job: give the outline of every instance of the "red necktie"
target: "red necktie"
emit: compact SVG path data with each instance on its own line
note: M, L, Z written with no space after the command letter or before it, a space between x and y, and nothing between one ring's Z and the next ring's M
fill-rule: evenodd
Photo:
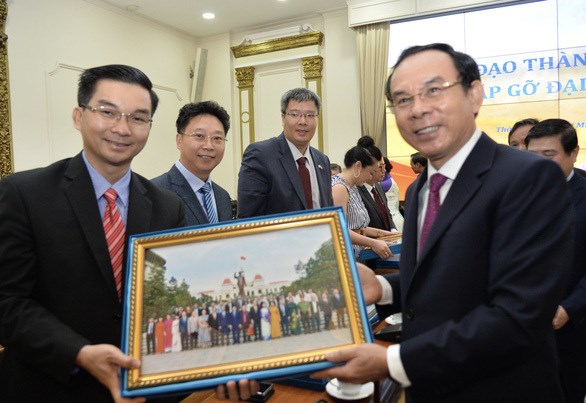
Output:
M428 202L426 212L420 235L419 251L423 250L423 249L431 228L435 220L440 207L440 198L439 191L447 179L448 178L438 173L431 176L430 180Z
M378 209L383 221L384 229L388 231L390 230L390 227L388 217L388 211L386 206L384 205L382 200L379 194L376 190L375 187L372 187L371 192L373 195L377 209Z
M125 237L125 226L116 204L116 200L118 196L116 192L113 188L109 188L104 194L107 204L103 220L104 229L112 266L114 278L119 299L121 299L122 293L122 269L123 253Z
M301 156L297 161L299 168L299 173L301 180L303 188L307 206L308 210L313 208L311 183L309 171L306 166L306 158Z

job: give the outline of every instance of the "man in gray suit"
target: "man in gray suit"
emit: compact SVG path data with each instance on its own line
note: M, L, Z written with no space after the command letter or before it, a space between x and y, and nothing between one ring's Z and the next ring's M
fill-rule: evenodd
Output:
M186 225L191 226L212 223L231 219L231 200L228 192L211 180L211 172L222 160L224 154L226 137L230 126L230 118L226 110L214 101L205 101L197 103L188 103L180 109L176 124L177 131L176 143L180 153L179 159L168 172L151 180L158 186L173 191L181 198L185 206Z
M238 217L248 217L318 208L332 205L330 162L327 156L309 145L315 133L321 106L321 101L317 94L306 88L297 88L288 91L281 97L281 112L283 132L277 137L257 142L248 146L244 153L238 181ZM307 175L303 181L301 175Z

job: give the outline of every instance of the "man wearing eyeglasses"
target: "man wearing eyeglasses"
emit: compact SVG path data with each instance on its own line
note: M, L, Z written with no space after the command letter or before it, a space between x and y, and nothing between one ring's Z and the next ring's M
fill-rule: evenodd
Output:
M152 180L156 185L174 192L181 198L185 206L186 222L188 226L213 223L232 219L231 200L228 192L211 180L211 173L222 160L224 155L226 138L230 125L230 118L226 110L214 101L205 101L197 103L189 103L181 108L176 123L177 132L176 137L176 144L180 154L179 159L168 172Z
M325 207L333 205L331 189L330 162L327 156L309 145L316 131L321 105L321 101L317 94L307 88L297 88L288 91L281 97L281 112L283 131L279 136L249 145L244 153L238 180L238 217L242 218Z
M182 201L172 193L157 187L130 169L131 160L145 147L158 101L148 77L137 68L121 65L108 65L85 70L79 78L78 105L73 111L73 125L81 134L84 149L77 156L57 162L47 167L13 174L0 182L0 343L6 348L0 364L0 400L8 402L103 402L144 401L144 399L123 399L120 395L119 372L120 367L138 368L141 363L119 350L124 292L124 273L125 241L129 235L184 226L184 215ZM241 387L240 392L247 398L249 389Z
M418 402L562 402L563 398L557 373L557 359L551 321L566 285L573 254L573 214L563 174L554 163L494 142L476 127L475 120L483 100L483 90L477 64L471 57L443 43L409 48L402 53L387 83L386 90L401 136L430 160L428 166L408 190L399 275L380 277L361 267L360 272L366 303L378 302L379 317L402 311L402 342L386 349L380 345L366 344L325 355L329 360L346 364L313 374L317 378L336 377L343 381L360 383L390 376L405 387L407 401Z

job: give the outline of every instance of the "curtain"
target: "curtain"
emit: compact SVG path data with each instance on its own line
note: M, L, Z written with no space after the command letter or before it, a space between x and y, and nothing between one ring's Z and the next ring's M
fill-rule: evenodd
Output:
M362 135L369 135L374 138L376 144L380 146L386 144L385 133L385 116L386 100L384 94L384 84L387 78L388 66L389 31L391 25L387 22L355 27L360 80L360 103Z

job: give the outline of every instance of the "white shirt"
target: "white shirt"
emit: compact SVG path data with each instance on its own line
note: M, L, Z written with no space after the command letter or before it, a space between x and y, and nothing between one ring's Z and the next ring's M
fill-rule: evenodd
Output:
M437 172L443 175L448 179L440 189L440 203L443 203L453 183L464 163L481 136L481 131L477 128L470 138L455 155L451 158L438 170L434 168L430 163L427 167L427 179ZM404 387L410 387L411 383L405 371L400 355L400 344L396 344L388 347L387 352L387 363L390 375ZM426 210L429 191L428 181L425 182L418 195L419 199L418 220L418 240L424 219L423 215ZM376 276L382 287L383 293L381 299L377 304L384 305L392 304L393 298L393 291L389 282L383 276Z
M209 182L211 191L210 193L214 202L213 205L213 209L216 210L216 217L218 217L217 206L216 207L215 197L212 184L211 175L208 178L206 182L203 181L198 177L192 173L178 160L174 163L177 168L187 181L189 185L195 194L200 204L205 212L205 203L203 194L199 191L205 184Z
M310 153L310 147L308 146L304 154L301 153L296 146L287 139L286 140L288 145L293 156L293 158L298 168L299 168L297 161L299 158L304 157L306 158L306 165L308 169L310 176L311 188L312 192L312 196L313 210L321 207L320 201L319 186L317 180L316 167ZM325 169L320 165L318 168L321 169Z

